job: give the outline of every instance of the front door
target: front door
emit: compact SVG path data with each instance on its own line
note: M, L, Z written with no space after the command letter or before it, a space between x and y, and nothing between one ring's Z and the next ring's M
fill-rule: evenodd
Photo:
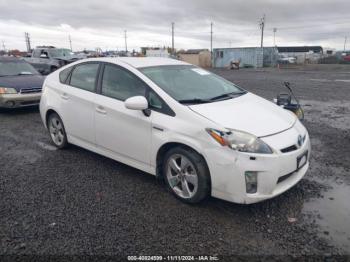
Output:
M150 162L151 134L151 117L145 116L143 112L139 110L130 110L125 107L124 102L126 99L134 96L145 96L147 88L146 84L128 70L119 66L111 64L105 64L103 70L101 82L101 94L96 95L95 108L95 118L96 144L103 149L113 153L119 161L129 164L141 169L149 168Z

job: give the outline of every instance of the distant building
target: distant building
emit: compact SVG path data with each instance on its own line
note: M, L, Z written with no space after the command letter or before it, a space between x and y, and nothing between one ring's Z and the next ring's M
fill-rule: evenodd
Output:
M249 67L260 68L264 66L273 66L276 64L278 56L277 51L275 47L264 47L263 49L259 47L243 47L239 48L217 48L213 49L213 67L225 67L229 68L232 61L233 62L239 62L241 67Z
M170 57L170 55L169 48L151 47L141 47L141 54L148 57Z
M225 48L215 48L213 51L213 63L214 67L225 67L229 68L231 62L239 62L241 67L251 67L258 68L271 66L275 66L280 63L293 63L297 64L314 63L318 63L325 55L321 46L290 46L288 47L266 47L262 48L258 47Z
M211 66L211 55L209 50L207 49L189 49L189 50L182 52L178 53L178 57L180 61L181 60L200 67L207 68Z

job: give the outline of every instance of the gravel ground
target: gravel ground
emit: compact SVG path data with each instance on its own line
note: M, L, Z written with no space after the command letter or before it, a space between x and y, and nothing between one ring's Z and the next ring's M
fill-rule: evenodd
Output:
M242 70L238 71L214 70L218 74L267 99L272 99L277 93L285 91L282 86L283 81L290 81L305 108L306 116L305 124L310 133L313 149L310 169L305 178L293 188L282 195L271 200L251 205L239 205L211 198L199 205L192 206L181 203L168 193L164 185L156 181L154 177L117 162L74 146L66 150L56 150L51 144L47 133L42 124L37 108L0 112L0 255L7 255L36 255L44 259L47 255L70 259L77 255L93 255L99 259L126 259L126 255L216 255L227 261L238 255L241 259L260 258L275 255L275 260L284 260L288 255L291 259L305 256L309 258L348 255L337 259L350 259L350 201L350 171L350 76L350 72L280 70Z

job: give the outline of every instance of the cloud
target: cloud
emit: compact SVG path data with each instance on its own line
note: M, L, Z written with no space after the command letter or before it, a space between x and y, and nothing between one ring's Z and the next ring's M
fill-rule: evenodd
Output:
M58 1L45 0L37 1L15 0L1 0L0 5L1 14L0 25L0 40L4 40L9 48L16 48L25 49L24 36L25 31L30 33L33 44L44 44L68 47L68 34L71 34L74 49L92 48L99 47L106 49L124 48L124 41L123 36L124 30L128 29L128 46L132 49L137 49L141 46L166 46L171 45L171 22L175 22L175 43L177 48L210 48L210 21L214 23L214 47L243 46L258 46L260 42L259 21L262 15L266 13L265 45L273 45L273 27L277 28L276 39L277 45L320 44L338 48L342 48L345 35L349 35L350 18L348 14L350 7L350 0L315 0L311 1L293 0L256 0L244 1L222 0L123 0L103 2L95 0L73 1L64 0Z

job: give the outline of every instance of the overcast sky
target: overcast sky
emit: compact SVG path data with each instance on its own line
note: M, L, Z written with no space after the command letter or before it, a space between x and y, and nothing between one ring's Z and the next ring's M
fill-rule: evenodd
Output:
M213 22L213 47L260 46L260 40L259 19L266 13L266 20L264 46L273 46L273 28L277 28L276 37L276 45L319 45L343 50L345 36L348 36L348 49L350 49L350 0L247 0L243 1L233 0L113 0L106 1L90 0L43 0L39 1L29 0L0 0L0 41L4 41L7 49L16 49L25 50L24 32L29 32L33 46L40 45L52 45L62 47L69 47L68 35L70 34L74 51L99 47L103 49L125 49L124 38L124 30L127 30L128 50L134 49L138 50L142 46L171 46L171 22L175 22L175 45L176 49L203 48L210 48L210 23Z

